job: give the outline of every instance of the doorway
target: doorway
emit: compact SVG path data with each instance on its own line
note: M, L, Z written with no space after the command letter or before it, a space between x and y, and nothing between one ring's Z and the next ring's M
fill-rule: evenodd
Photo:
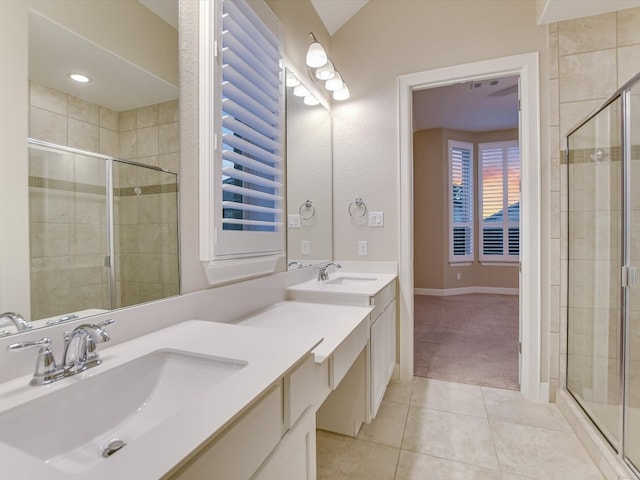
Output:
M412 94L413 128L414 226L414 375L463 383L519 390L519 311L518 307L519 279L520 195L519 114L518 110L519 76L512 75L457 83L452 85L414 90Z
M513 75L520 75L521 93L520 134L522 177L521 225L524 230L531 233L521 238L520 311L520 341L522 346L521 391L527 397L533 399L548 399L548 386L541 383L540 366L540 242L539 114L538 53L530 53L399 76L399 125L400 141L399 216L400 220L399 263L400 290L399 296L400 323L399 328L400 350L400 379L409 379L413 377L414 283L413 259L414 255L413 228L413 162L412 97L413 91L427 88L450 85L471 80L478 80Z

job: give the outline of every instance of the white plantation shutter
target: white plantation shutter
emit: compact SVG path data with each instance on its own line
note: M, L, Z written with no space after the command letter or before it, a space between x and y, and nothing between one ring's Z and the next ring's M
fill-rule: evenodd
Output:
M520 167L519 145L517 141L486 143L478 145L480 188L479 196L481 217L480 256L480 261L504 261L513 262L518 261L519 255Z
M203 260L210 260L282 254L284 250L284 161L284 96L281 41L278 20L263 2L240 0L216 0L200 2L201 8L215 7L209 20L216 26L211 40L210 67L201 80L212 84L214 89L204 92L212 96L213 110L209 124L201 134L214 136L209 147L211 151L201 152L211 158L211 164L201 169L210 179L209 211L204 213L210 235L201 240L201 250L207 250Z
M448 144L449 152L449 188L450 210L450 263L473 261L474 254L473 243L474 204L473 151L473 144L450 140Z

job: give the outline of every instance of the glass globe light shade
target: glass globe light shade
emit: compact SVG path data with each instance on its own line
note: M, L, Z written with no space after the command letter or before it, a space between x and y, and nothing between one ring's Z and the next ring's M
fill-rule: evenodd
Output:
M339 101L346 100L350 97L350 93L346 83L343 83L343 87L341 89L334 91L333 95L333 99Z
M326 64L328 59L326 53L324 49L320 43L316 41L311 44L308 49L306 57L306 63L309 67L313 68L317 68L322 66Z
M335 76L335 71L334 66L331 60L327 60L326 64L322 66L317 68L315 74L316 78L320 80L329 80Z
M305 97L311 94L310 93L310 92L304 85L300 84L295 87L294 86L293 93L294 95L300 97Z
M303 101L304 103L305 104L311 106L317 105L320 103L318 99L316 99L312 94L305 96Z
M335 91L340 90L343 86L343 81L341 75L336 70L334 77L330 79L325 82L325 88L330 91Z

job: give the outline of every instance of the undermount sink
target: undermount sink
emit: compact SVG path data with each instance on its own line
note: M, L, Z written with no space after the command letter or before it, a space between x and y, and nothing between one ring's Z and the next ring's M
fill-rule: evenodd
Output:
M350 285L352 286L365 285L378 279L374 277L362 277L342 276L332 278L322 283L333 285Z
M115 441L130 443L162 422L187 404L191 399L232 376L246 366L247 362L232 359L204 356L173 350L160 350L87 378L81 379L76 383L43 396L0 414L0 441L65 472L81 473L108 459L102 456L109 446L120 446ZM118 455L115 448L106 451Z

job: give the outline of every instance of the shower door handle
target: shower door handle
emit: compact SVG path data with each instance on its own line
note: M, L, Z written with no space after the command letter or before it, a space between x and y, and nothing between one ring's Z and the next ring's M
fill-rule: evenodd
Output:
M637 283L637 267L633 266L622 266L622 287L635 287Z

